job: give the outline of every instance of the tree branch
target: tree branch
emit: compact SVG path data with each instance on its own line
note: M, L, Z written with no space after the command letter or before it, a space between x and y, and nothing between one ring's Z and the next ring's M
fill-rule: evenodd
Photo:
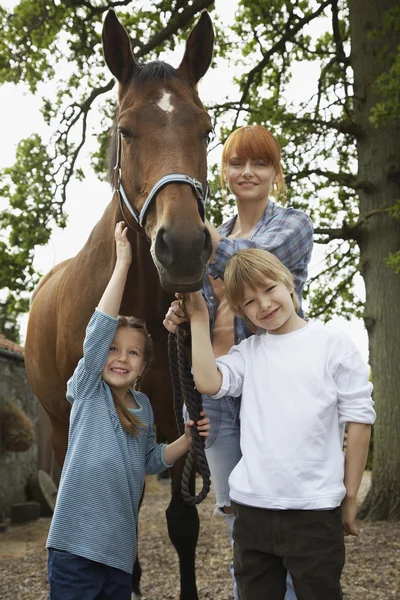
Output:
M373 188L373 184L371 182L358 180L355 176L349 173L325 171L321 169L304 169L304 170L291 174L286 177L287 182L297 181L314 174L325 178L332 183L337 183L342 186L350 188L354 190L359 190L361 189L367 192L371 192Z
M209 7L214 4L214 0L193 0L192 4L184 9L181 13L177 12L172 16L167 26L161 31L155 34L147 44L143 45L137 53L135 53L135 58L141 58L161 44L168 38L177 33L177 31L185 27L188 22L199 12Z
M392 207L385 207L383 208L375 209L361 216L357 222L349 224L343 221L341 228L330 228L326 229L322 228L314 228L314 235L321 235L326 236L325 239L319 239L314 241L317 243L325 244L335 239L352 240L358 241L359 236L358 231L370 218L380 214L389 214Z
M351 282L358 270L357 267L351 271L349 275L338 284L335 288L335 292L331 296L327 303L317 312L309 314L310 318L315 318L320 316L325 313L327 309L331 308L336 299L341 295L343 289L345 289L347 285Z
M279 41L272 46L269 51L265 52L261 61L248 73L239 104L240 108L245 103L249 90L257 75L261 74L264 69L267 65L271 57L276 53L284 50L286 42L290 41L302 28L316 18L324 11L326 7L330 5L332 0L325 0L317 10L309 15L300 20L292 27L288 26L284 34ZM233 129L236 128L240 109L235 119Z

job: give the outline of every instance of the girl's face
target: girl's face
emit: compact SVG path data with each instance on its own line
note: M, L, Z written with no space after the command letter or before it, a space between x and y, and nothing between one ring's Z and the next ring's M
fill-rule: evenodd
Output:
M225 175L229 188L238 200L255 200L264 201L268 199L273 184L276 179L276 175L275 170L272 166L261 159L248 159L239 158L236 153L235 148L233 148L228 160L226 167Z
M144 361L144 353L146 341L144 335L140 332L131 328L121 327L117 331L109 351L109 355L103 371L103 378L110 386L114 390L119 390L128 389L138 376L142 374L146 365Z
M244 296L240 306L243 313L256 327L261 328L273 334L282 334L291 332L298 328L298 322L299 318L295 311L291 293L284 283L267 279L266 278L264 287L251 288L248 284L244 284Z

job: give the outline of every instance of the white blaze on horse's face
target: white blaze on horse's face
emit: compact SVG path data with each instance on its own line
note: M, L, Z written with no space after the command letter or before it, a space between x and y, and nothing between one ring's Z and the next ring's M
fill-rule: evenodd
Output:
M173 95L169 92L164 91L162 94L160 99L157 105L160 109L169 114L172 114L174 107L171 103L171 96Z

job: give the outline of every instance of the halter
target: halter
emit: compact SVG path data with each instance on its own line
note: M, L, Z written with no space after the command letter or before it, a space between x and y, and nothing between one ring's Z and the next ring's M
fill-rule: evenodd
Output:
M140 213L134 209L128 199L122 183L121 172L121 132L118 136L117 155L116 164L114 168L117 178L117 184L113 190L118 194L122 214L123 215L121 198L138 225L143 228L144 226L146 215L153 201L160 190L167 185L171 183L182 183L190 185L196 196L198 203L198 208L201 219L204 223L205 217L205 210L207 201L209 194L209 187L207 183L205 194L203 192L203 187L200 181L185 174L173 173L162 176L155 184L150 191Z

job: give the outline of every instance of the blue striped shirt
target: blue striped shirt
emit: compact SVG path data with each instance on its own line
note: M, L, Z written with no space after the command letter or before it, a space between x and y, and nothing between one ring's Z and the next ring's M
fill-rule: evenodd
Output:
M153 414L149 399L145 394L132 391L139 408L133 412L143 424L136 438L126 432L121 425L108 384L101 377L117 327L117 319L96 310L88 325L83 348L84 354L67 385L67 399L72 404L67 452L62 472L55 510L52 520L46 547L69 552L106 565L131 573L135 562L137 542L136 536L138 507L143 488L145 473L158 473L168 467L163 458L163 445L156 445L153 429Z
M208 265L202 291L206 301L210 317L210 330L213 330L215 315L218 305L209 276L210 274L214 279L222 278L228 261L234 253L247 248L260 248L268 251L275 255L291 272L294 278L295 289L301 303L303 288L307 278L308 266L311 256L313 244L313 226L309 217L302 211L291 207L283 208L269 200L263 215L248 238L228 239L238 216L236 215L218 228L221 238L217 245L214 256L214 261ZM236 344L254 333L247 329L244 319L234 316L234 339ZM302 315L301 309L298 314Z

